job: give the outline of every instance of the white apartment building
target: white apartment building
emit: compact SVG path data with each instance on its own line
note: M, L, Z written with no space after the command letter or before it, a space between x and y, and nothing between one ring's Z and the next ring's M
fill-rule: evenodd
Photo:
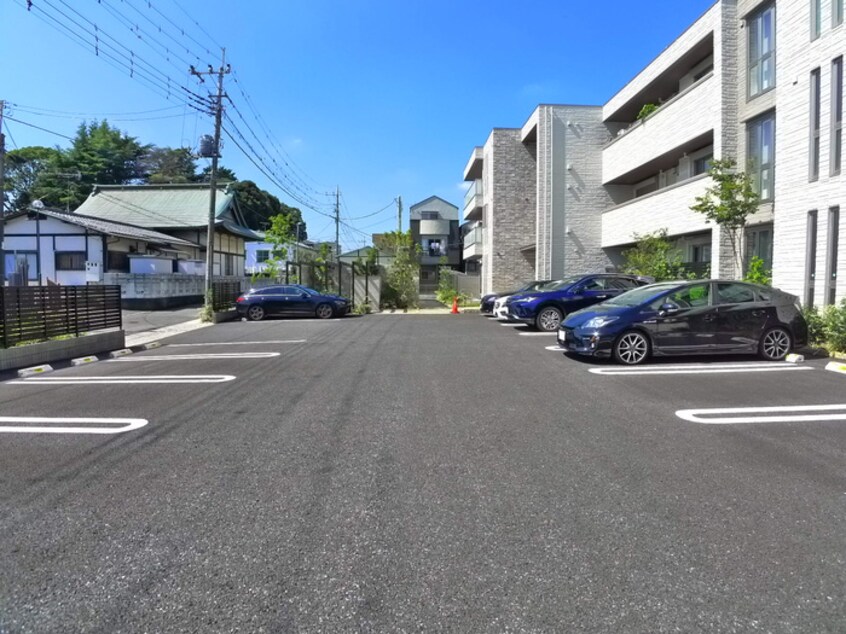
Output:
M843 176L843 60L846 49L843 0L719 0L601 108L601 119L582 121L578 141L569 134L575 114L558 119L541 105L522 130L509 133L515 144L518 139L527 156L496 155L496 130L483 148L476 148L465 171L465 180L474 180L465 209L466 220L481 220L482 241L464 252L482 261L483 289L504 290L514 275L497 275L497 269L520 269L521 277L558 277L622 264L624 251L641 235L664 229L677 242L689 269L716 277L736 277L744 274L737 264L757 254L772 271L774 285L801 297L804 303L829 304L846 297L846 258L838 256L845 229L839 215L846 201L846 182ZM689 208L711 183L706 175L711 159L733 158L752 176L762 200L758 210L749 220L741 253L736 255L725 234ZM498 225L511 234L507 242L525 244L512 263L506 262ZM520 195L508 205L496 197L500 179ZM552 121L552 152L544 157L542 121ZM574 142L589 140L576 151L593 155L561 162L561 153L573 157ZM584 204L578 222L568 195L577 193ZM600 172L594 180L590 168L569 169L583 160L590 166L598 159ZM530 273L527 269L533 244L535 261ZM573 257L578 244L587 257Z

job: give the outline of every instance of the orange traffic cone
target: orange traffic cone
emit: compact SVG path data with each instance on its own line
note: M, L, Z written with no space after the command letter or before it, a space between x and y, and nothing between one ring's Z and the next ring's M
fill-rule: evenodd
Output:
M457 301L457 297L454 297L451 312L451 314L459 314L458 303Z

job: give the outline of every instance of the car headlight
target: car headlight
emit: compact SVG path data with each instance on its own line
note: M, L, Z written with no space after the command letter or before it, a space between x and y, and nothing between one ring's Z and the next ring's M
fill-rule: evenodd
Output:
M347 302L346 300L342 300L338 299L340 300L335 300L335 303L342 306L346 304L347 304Z
M539 298L536 296L528 296L530 297L525 297L519 298L514 300L515 303L520 302L530 302L534 301Z
M619 317L615 316L600 316L592 318L585 323L581 328L588 329L598 329L603 327L619 319Z

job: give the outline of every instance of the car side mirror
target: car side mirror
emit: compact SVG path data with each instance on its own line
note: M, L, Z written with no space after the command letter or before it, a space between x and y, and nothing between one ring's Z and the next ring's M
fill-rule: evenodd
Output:
M309 297L309 294L304 292L302 292L301 295L302 299L303 297L304 299Z
M662 304L659 310L659 315L664 316L668 315L672 315L679 312L680 309L679 306L670 302Z

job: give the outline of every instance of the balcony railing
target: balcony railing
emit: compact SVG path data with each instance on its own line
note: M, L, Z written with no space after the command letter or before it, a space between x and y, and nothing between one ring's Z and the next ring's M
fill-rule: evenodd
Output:
M475 203L475 198L483 196L483 188L481 180L475 180L465 194L464 201L465 212L470 205Z

